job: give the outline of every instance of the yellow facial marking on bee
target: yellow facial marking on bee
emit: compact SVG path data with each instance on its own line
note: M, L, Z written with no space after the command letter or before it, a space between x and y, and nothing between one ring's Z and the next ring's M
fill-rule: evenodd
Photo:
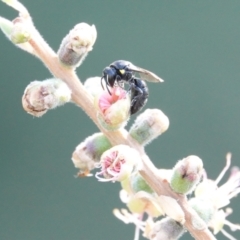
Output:
M119 70L122 75L126 74L125 73L125 70L124 69L120 69L122 70Z

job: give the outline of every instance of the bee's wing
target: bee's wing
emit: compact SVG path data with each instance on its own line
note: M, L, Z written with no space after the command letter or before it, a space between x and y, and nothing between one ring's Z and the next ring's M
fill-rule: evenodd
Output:
M150 71L147 70L136 66L132 64L128 67L128 69L138 73L142 79L150 82L164 82L164 80L159 77L155 74Z

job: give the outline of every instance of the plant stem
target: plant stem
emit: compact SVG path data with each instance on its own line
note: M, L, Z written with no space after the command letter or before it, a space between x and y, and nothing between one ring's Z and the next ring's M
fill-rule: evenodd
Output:
M103 132L113 145L124 144L128 145L136 149L140 154L142 158L143 166L139 172L158 195L164 195L169 196L177 200L179 204L182 208L185 214L186 221L184 225L193 237L198 240L217 240L208 229L206 225L189 206L185 197L174 192L170 188L167 180L158 174L158 171L146 154L143 147L130 137L127 131L123 129L116 131L107 131L98 124L95 110L94 112L93 98L84 88L74 70L61 64L58 60L57 54L53 51L36 30L35 33L29 42L34 49L40 59L54 76L64 81L68 85L72 92L72 100L77 106L81 107L97 126L101 132ZM192 219L193 219L203 226L200 230L194 227Z

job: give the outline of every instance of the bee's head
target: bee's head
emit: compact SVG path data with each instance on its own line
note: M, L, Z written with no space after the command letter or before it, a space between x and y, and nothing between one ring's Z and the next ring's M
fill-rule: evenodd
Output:
M105 80L106 84L107 85L111 87L115 86L114 85L114 83L116 79L116 70L114 68L110 67L106 67L103 71L103 76L101 77Z

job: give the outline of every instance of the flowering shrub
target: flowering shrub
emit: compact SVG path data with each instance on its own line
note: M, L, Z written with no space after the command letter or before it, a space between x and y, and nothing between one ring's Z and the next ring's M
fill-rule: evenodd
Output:
M80 66L87 55L92 50L97 37L97 32L94 25L90 26L86 23L79 23L64 37L57 53L52 50L35 28L30 15L26 7L16 0L1 0L18 11L20 15L12 21L0 17L0 28L6 36L13 44L40 59L51 72L54 78L42 81L33 81L27 87L22 98L23 107L26 112L39 118L49 110L68 102L73 102L84 110L102 132L93 134L78 145L72 155L72 160L75 167L79 169L78 177L92 176L94 171L97 179L102 182L117 182L121 184L120 198L127 208L113 210L114 215L126 224L133 223L136 227L134 240L139 239L140 231L142 231L143 236L151 240L178 239L188 230L195 239L216 239L213 235L222 232L228 239L236 239L223 229L226 224L233 231L240 229L239 225L231 223L225 218L233 211L226 207L230 204L230 200L240 192L240 173L238 168L232 168L229 178L224 185L218 186L221 179L230 166L231 157L228 153L226 166L215 182L206 177L202 161L199 157L191 155L181 160L170 170L156 169L144 151L144 147L167 130L169 126L169 119L160 109L148 109L141 113L131 127L129 132L124 129L130 116L131 100L131 93L120 85L105 89L101 77L89 78L83 86L76 75L75 69Z

